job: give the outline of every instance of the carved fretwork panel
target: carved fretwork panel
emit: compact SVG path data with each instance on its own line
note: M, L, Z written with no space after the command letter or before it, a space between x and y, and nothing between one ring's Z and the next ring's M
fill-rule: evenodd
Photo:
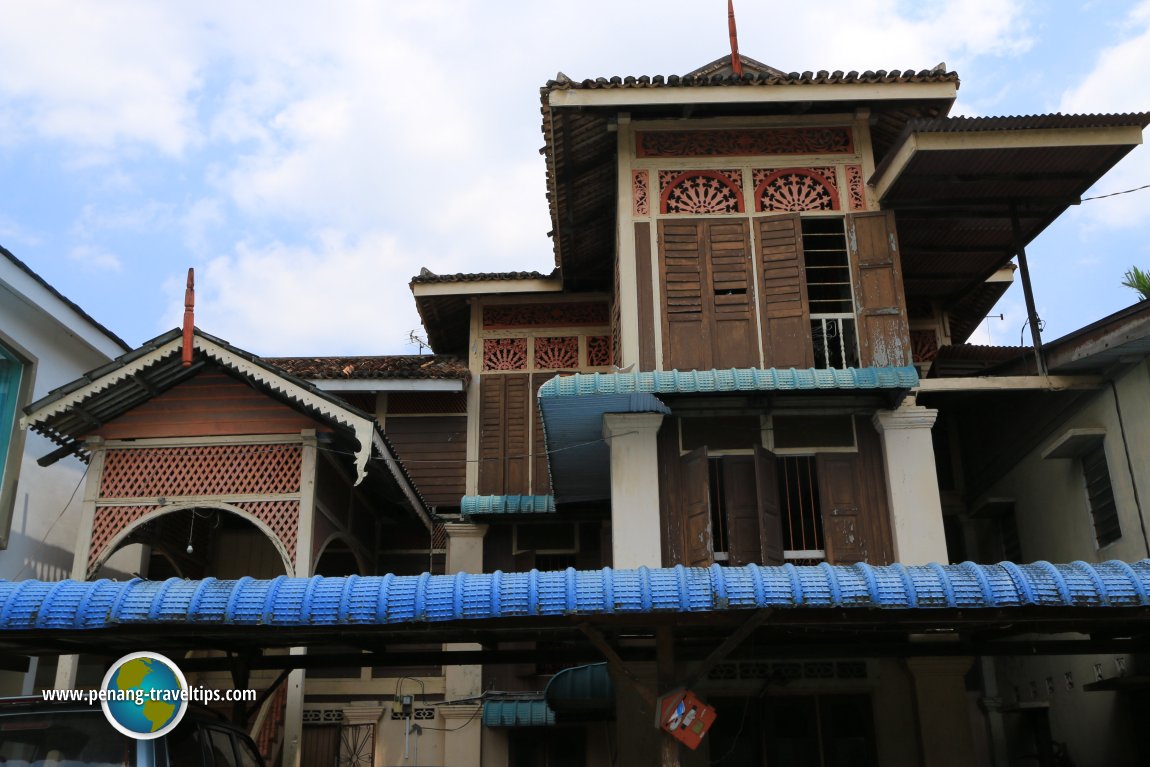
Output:
M660 213L710 214L739 213L744 211L742 192L742 172L736 169L717 170L659 171L660 197Z
M632 174L633 198L633 215L638 216L645 216L649 214L649 178L648 171L644 170L634 170Z
M607 325L609 321L608 305L604 302L567 302L565 303L489 305L483 307L483 326L485 330L495 329L529 327L561 327L587 325Z
M567 336L565 337L538 337L534 339L535 367L542 369L575 369L579 367L579 340L577 336Z
M865 184L862 167L858 165L844 165L847 177L847 188L849 203L849 207L851 211L862 211L866 210Z
M527 338L507 338L503 339L484 339L483 370L521 370L527 368Z
M798 154L854 154L852 133L849 127L822 127L818 128L774 128L760 129L641 131L636 133L636 149L638 157L721 157Z
M752 172L754 191L755 207L757 212L790 212L820 210L837 210L841 208L836 181L835 167L810 167L812 168L757 169Z
M933 329L914 329L910 331L912 350L912 358L914 363L928 363L935 359L939 348L937 332Z
M611 336L591 336L587 338L587 367L594 367L607 366L612 364L611 343Z
M175 497L217 495L278 495L298 492L300 487L301 447L297 444L220 444L198 446L113 449L107 451L100 487L100 498Z

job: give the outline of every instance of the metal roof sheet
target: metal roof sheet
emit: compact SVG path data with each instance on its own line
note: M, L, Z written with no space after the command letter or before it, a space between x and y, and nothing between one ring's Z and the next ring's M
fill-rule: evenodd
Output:
M664 371L629 373L594 373L555 377L542 385L539 391L539 399L563 397L637 393L670 394L851 389L910 389L918 384L918 370L913 366L884 368L811 369L745 368L720 370Z
M494 515L538 514L554 514L556 511L554 495L468 495L461 499L461 513L463 517Z
M378 356L296 357L264 357L263 361L302 379L327 380L390 379L434 379L469 380L470 372L465 361L453 355L386 355Z
M550 708L545 700L538 698L520 698L516 699L488 700L483 703L482 720L485 727L523 727L554 726L556 723L554 711Z
M1048 562L903 566L844 565L644 568L620 570L566 571L367 577L330 577L222 580L110 581L80 582L0 581L0 630L85 630L127 625L216 625L292 627L386 625L542 616L720 612L766 608L786 609L839 608L846 610L927 610L939 608L983 609L1026 606L1103 608L1150 607L1150 559L1131 563L1120 562L1052 564Z
M562 669L549 680L544 692L544 699L557 710L614 705L614 687L606 663L597 663Z

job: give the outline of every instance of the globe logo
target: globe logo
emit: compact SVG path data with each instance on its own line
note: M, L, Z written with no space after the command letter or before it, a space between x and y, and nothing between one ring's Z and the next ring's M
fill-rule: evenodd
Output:
M174 729L182 719L188 707L188 685L182 672L168 657L152 652L137 652L123 657L113 663L104 678L99 692L102 708L109 722L121 733L137 739L152 739L160 737Z

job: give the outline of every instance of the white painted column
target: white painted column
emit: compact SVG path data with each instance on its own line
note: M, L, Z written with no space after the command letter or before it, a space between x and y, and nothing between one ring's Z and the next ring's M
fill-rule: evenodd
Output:
M931 432L938 411L913 404L905 403L896 410L879 410L872 421L882 440L895 560L905 565L927 564L931 562L948 563L941 504Z
M299 515L298 519L294 568L294 576L304 578L312 576L314 566L313 555L316 481L318 454L318 445L315 429L301 430L301 474ZM283 767L301 767L301 751L303 728L302 718L306 691L306 672L302 668L291 671L285 683L286 689L284 724ZM306 655L306 647L291 647L290 655Z
M657 434L664 415L656 413L604 414L602 434L610 443L610 462L612 545L613 564L614 568L662 567L662 559L658 467Z
M936 658L915 657L905 660L912 679L919 724L919 740L922 750L922 766L927 767L965 767L979 763L975 750L970 713L965 690L965 676L973 664L972 657Z
M444 735L444 764L478 767L481 762L483 728L480 720L482 704L478 699L482 694L482 665L452 665L444 667L445 699L449 704L437 707L447 729ZM483 573L483 540L488 528L486 524L450 523L445 525L448 540L447 545L446 574L462 573ZM445 645L446 651L481 650L481 645L472 643L455 643Z

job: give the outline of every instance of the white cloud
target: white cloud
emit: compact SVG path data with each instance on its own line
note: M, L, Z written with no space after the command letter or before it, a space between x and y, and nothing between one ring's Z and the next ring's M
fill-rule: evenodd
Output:
M69 258L80 265L84 269L90 271L100 271L121 272L123 267L121 260L117 255L99 247L88 245L80 245L73 248L69 253Z

